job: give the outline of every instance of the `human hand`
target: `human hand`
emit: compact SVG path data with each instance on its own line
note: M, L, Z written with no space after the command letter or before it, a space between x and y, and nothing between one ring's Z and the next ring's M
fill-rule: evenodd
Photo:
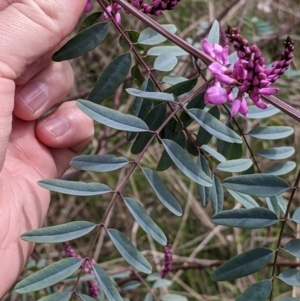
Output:
M50 198L50 192L38 186L37 181L47 178L60 177L68 167L71 158L85 147L93 135L93 121L79 110L74 102L65 103L52 113L41 120L37 120L63 97L67 94L73 83L73 75L71 67L67 62L55 63L51 61L52 54L56 51L74 27L87 1L85 0L0 0L0 100L1 104L0 119L0 218L1 225L0 238L0 299L15 282L32 250L33 245L20 240L20 235L27 231L41 226L47 211Z

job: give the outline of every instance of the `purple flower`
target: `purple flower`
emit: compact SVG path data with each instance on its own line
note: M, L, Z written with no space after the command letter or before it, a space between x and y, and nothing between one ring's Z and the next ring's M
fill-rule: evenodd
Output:
M93 6L91 0L87 0L87 2L85 6L85 10L84 8L85 13L88 13L92 10Z
M233 70L229 69L228 56L228 46L223 47L217 44L210 43L205 38L202 43L202 48L205 53L215 59L215 62L209 65L208 69L214 76L215 80L212 86L206 92L204 98L205 102L216 105L223 104L227 101L232 104L231 111L231 117L239 113L246 116L248 112L247 102L245 96L249 97L257 107L265 109L269 106L261 100L261 95L272 95L278 92L280 89L271 86L288 68L291 62L293 56L294 44L289 36L284 43L285 48L281 55L281 59L273 64L270 68L266 68L265 61L260 50L256 45L250 46L248 41L241 36L235 28L229 27L226 31L226 36L233 45L239 58L233 65ZM233 98L232 89L237 87L238 91L236 98Z
M216 81L206 92L204 98L205 103L213 104L218 105L223 104L227 101L228 97L228 94L226 89L221 87L221 85L220 83Z
M210 43L206 38L202 41L202 48L205 53L213 58L218 62L227 66L229 65L228 46L225 46L223 47L217 44L213 43L214 44Z

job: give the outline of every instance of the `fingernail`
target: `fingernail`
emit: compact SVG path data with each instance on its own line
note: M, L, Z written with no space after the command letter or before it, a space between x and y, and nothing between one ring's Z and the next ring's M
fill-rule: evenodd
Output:
M67 120L65 118L58 116L53 116L55 117L50 117L43 121L43 123L46 129L52 134L56 137L59 137L63 135L67 132L69 128L69 124Z
M44 83L38 82L31 82L27 84L17 92L17 97L19 96L20 98L27 107L34 113L38 111L47 101L49 97L49 91L48 87Z

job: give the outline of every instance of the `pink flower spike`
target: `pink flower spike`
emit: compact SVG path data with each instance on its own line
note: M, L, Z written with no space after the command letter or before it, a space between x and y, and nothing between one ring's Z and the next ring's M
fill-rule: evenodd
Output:
M278 92L279 90L279 88L274 88L276 87L270 88L272 87L266 87L268 88L263 88L259 89L259 93L265 95L272 95Z
M246 116L249 111L247 103L245 98L243 96L242 99L240 106L239 111L243 116Z
M263 109L267 109L268 108L268 104L267 104L260 99L258 100L260 101L255 102L255 105L260 108Z
M84 8L85 13L89 13L92 9L93 7L91 1L92 0L87 0L87 2L85 6L85 10Z
M218 73L219 74L223 74L229 69L227 68L219 63L220 62L215 62L211 64L210 64L208 68L210 72L214 74L214 75Z
M211 104L218 105L222 104L226 102L228 97L227 91L226 89L221 87L220 83L217 82L207 90L205 94L204 99L205 103L209 103Z
M238 97L237 100L236 98L232 105L230 113L232 118L234 116L239 112L241 105L241 101Z
M237 83L236 80L227 75L224 74L220 74L216 73L215 75L214 73L215 78L221 83L228 85L234 84Z
M120 12L117 12L114 17L115 20L118 25L122 24L121 23L121 16Z
M227 45L223 47L222 54L222 61L224 65L229 66L230 66L229 60L228 49L228 45Z
M202 50L208 55L214 58L215 58L213 50L213 48L212 44L210 44L206 38L202 41Z

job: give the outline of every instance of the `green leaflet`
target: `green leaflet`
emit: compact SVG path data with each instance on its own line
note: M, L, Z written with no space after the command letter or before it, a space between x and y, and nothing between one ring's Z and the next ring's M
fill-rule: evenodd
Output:
M214 215L222 211L223 209L224 195L223 188L219 179L219 178L214 175L213 178L213 185L211 188L211 200L212 204L213 212Z
M143 207L136 201L130 198L124 198L124 201L127 207L135 219L145 232L152 236L152 238L162 245L166 245L167 243L167 239L165 235L162 231L147 213Z
M212 222L218 225L223 225L233 227L243 228L256 229L264 227L268 227L278 222L279 221L277 215L269 209L258 207L247 209L235 209L223 211L216 214L212 217Z
M167 40L168 39L164 37L155 31L151 28L147 28L141 32L138 40L138 44L149 45L155 45L163 42ZM164 24L166 25L161 25L163 28L171 32L171 33L175 33L177 30L176 26L172 24Z
M284 250L294 256L298 258L300 258L300 239L292 239L284 246Z
M293 134L294 133L294 129L290 127L286 126L270 126L266 127L260 127L252 129L248 134L252 137L260 139L271 140L281 139L289 136Z
M71 295L71 293L67 291L61 291L47 296L40 299L37 301L68 301L70 299Z
M52 59L56 62L64 61L65 60L69 60L80 56L90 51L99 45L103 41L107 34L108 30L108 23L107 22L103 23L99 23L89 27L78 34L73 38L67 42L64 46L53 55Z
M229 189L226 190L231 194L233 198L243 205L244 207L248 209L250 208L259 207L259 205L257 203L251 196L244 194L233 191Z
M287 284L291 286L300 286L300 271L296 269L287 269L280 273L279 276L276 277L281 280Z
M210 30L208 35L207 40L211 43L219 44L220 36L220 29L219 22L216 20L215 20Z
M67 258L62 260L61 260L50 265L29 276L17 284L14 289L16 293L27 293L37 291L41 289L45 288L57 283L71 275L78 270L81 265L83 260L76 258Z
M109 301L122 301L122 299L117 290L113 282L104 270L99 266L95 264L93 264L92 267L95 274L96 278L98 282L105 294Z
M262 280L252 285L243 292L235 301L248 301L252 300L259 301L267 301L272 289L272 282L269 280Z
M152 92L144 91L132 88L127 88L126 91L129 94L134 96L143 98L148 99L159 101L172 102L174 101L174 98L172 94L161 92Z
M116 170L125 166L130 162L125 158L123 157L117 157L113 155L81 155L73 158L70 162L70 166L81 170L85 170L97 172L106 172Z
M197 184L199 185L197 185L200 198L200 202L201 201L203 206L207 206L207 205L209 202L211 195L211 193L212 187L207 187ZM197 164L203 171L206 175L210 177L211 175L211 173L207 161L204 156L200 155L197 159Z
M238 159L234 160L230 160L222 162L221 163L217 165L216 169L227 172L241 172L246 170L251 167L253 163L251 159Z
M266 197L275 196L284 192L289 189L289 185L285 181L278 177L274 175L262 174L249 174L245 175L241 175L226 178L222 183L225 188L242 193L254 196L262 197Z
M273 256L273 251L269 249L265 248L258 248L245 252L230 259L226 262L216 269L212 275L212 281L228 281L233 280L250 275L260 270L268 264L271 260Z
M131 56L130 52L126 52L116 58L112 61L110 63L102 73L98 79L95 85L88 98L89 101L100 104L102 102L116 91L116 90L124 81L130 69L131 63Z
M103 184L93 182L89 183L73 181L62 180L58 179L50 179L46 180L43 180L38 182L39 186L49 190L61 193L73 195L85 196L98 195L108 193L112 191L109 187Z
M212 135L221 140L233 143L242 143L242 141L241 137L228 127L214 117L209 113L201 110L199 109L194 108L187 111L192 118L198 123L208 132Z
M179 203L169 191L164 183L160 178L159 175L150 169L146 168L142 168L142 170L159 200L164 204L164 206L177 216L181 216L182 214L182 209Z
M29 231L21 235L21 239L25 241L39 243L55 243L64 242L83 236L88 233L92 231L96 226L96 224L90 222L84 221L76 221L60 225L49 227L40 228L38 229Z
M113 229L107 229L107 231L112 241L124 259L137 270L144 273L149 274L152 272L152 268L150 264L145 258L133 245L120 231Z
M212 186L212 182L210 178L201 170L199 166L195 164L195 163L187 153L176 143L171 140L165 139L163 139L163 144L167 152L177 167L188 177L192 180L199 184L205 186L210 187Z
M94 120L107 126L116 129L125 131L138 132L144 132L148 131L148 127L144 121L137 117L129 114L124 114L120 112L91 102L86 100L78 100L77 105L82 111Z
M258 155L272 160L276 160L285 159L291 156L295 153L295 149L292 147L275 147L273 148L265 149L259 152Z

